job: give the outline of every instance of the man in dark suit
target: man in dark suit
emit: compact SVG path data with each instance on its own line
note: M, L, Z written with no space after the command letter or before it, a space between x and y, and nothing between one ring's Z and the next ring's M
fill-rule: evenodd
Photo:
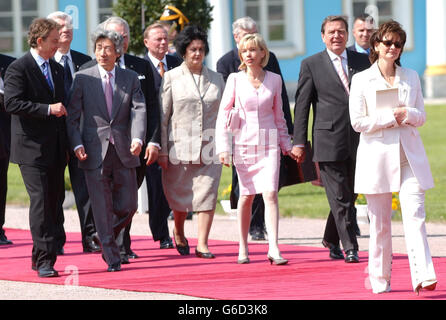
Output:
M370 15L364 14L355 18L352 31L355 42L353 45L347 48L349 50L354 51L368 55L370 54L370 38L375 29L374 24L374 19Z
M79 165L84 171L92 205L95 223L102 246L103 257L108 265L108 272L121 271L120 251L116 239L120 232L131 220L137 209L137 192L136 169L140 164L139 156L142 150L146 129L146 107L138 76L135 72L119 68L115 64L123 49L123 37L116 32L98 28L93 36L97 64L76 73L73 81L68 110L67 125L71 146L79 160Z
M250 233L253 240L265 240L264 213L264 203L261 195L256 195L253 201L252 210L252 216L250 228ZM217 72L221 73L225 81L226 81L230 73L239 72L240 60L238 53L238 48L234 48L219 59L217 63ZM235 21L232 26L234 39L237 45L242 38L247 34L257 33L257 26L255 21L249 17L244 17ZM293 125L290 110L289 101L285 85L283 80L282 89L282 94L283 110L289 133L291 136L293 132ZM230 199L231 197L231 206L234 210L237 206L238 199L239 195L238 184L238 179L236 171L234 167L232 167L232 185ZM270 52L270 58L265 69L280 75L282 77L280 67L277 59L274 53ZM280 169L283 170L283 165Z
M98 252L101 250L97 240L96 227L95 229L93 214L83 170L79 168L78 160L73 151L70 151L70 155L68 164L70 179L74 195L80 223L83 251L86 252ZM70 49L73 38L73 28L71 16L63 12L58 11L51 14L46 17L53 20L62 27L59 31L60 37L58 50L53 59L64 67L65 106L68 99L69 93L72 83L74 73L78 71L81 66L91 60L91 57L74 50Z
M134 70L138 75L146 101L147 117L146 146L145 151L141 155L141 164L137 171L137 178L138 188L140 187L144 179L146 171L146 164L149 165L153 163L157 160L160 147L160 110L155 88L153 74L149 63L145 60L132 55L127 54L129 43L130 31L128 23L123 19L119 17L111 17L102 23L105 30L110 30L115 31L124 37L124 54L118 59L118 64L121 68ZM128 258L134 259L139 257L131 249L131 241L130 234L131 222L121 233L117 240L120 247L123 263L127 263Z
M334 259L344 259L348 263L360 261L357 254L358 246L354 225L354 179L356 152L360 136L351 127L349 115L349 87L352 75L369 67L370 63L366 55L346 50L346 44L348 36L348 24L344 17L338 16L329 16L324 20L321 30L322 39L326 46L326 50L309 57L302 61L296 95L293 147L292 152L301 163L306 156L303 146L307 140L309 113L311 105L313 109L313 143L314 151L313 162L319 162L322 181L331 210L328 217L322 245L330 249L330 257ZM345 258L339 246L340 240L346 255Z
M164 194L161 176L161 168L156 162L146 167L146 179L148 191L149 207L149 224L154 241L160 241L160 249L165 249L174 248L172 241L169 235L167 219L171 211ZM155 83L156 97L158 97L161 84L164 73L180 65L182 61L174 55L167 55L168 47L168 34L163 25L159 23L154 23L146 28L144 35L144 43L149 52L143 57L150 63Z
M3 226L5 222L6 199L7 193L7 175L9 164L11 129L11 122L10 115L5 112L4 99L4 83L3 79L7 68L15 59L6 55L0 54L0 245L9 245L13 242L7 239Z
M32 260L32 268L38 271L39 277L54 277L59 275L54 268L60 244L65 242L65 234L60 234L61 215L64 196L64 172L67 160L67 154L68 146L65 119L67 113L63 104L64 98L64 89L63 68L51 59L57 50L59 37L59 27L54 21L46 19L35 19L29 27L28 42L31 48L29 52L15 61L8 67L5 78L5 101L6 111L11 114L11 162L18 164L27 190L30 197L30 228L33 241Z

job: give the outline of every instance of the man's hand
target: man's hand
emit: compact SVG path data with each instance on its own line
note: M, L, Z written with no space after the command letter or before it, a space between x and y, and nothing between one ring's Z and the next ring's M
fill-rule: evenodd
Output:
M297 161L299 163L303 163L305 159L306 154L305 153L305 149L304 147L300 147L294 146L291 151L291 157Z
M147 147L145 153L144 159L146 159L146 165L148 166L154 163L158 159L159 151L157 147L153 145L147 145Z
M135 141L133 142L132 143L130 149L131 154L135 156L139 156L142 150L142 147L140 143Z
M75 154L79 161L84 161L86 160L88 156L85 152L85 150L83 146L75 150Z
M158 159L158 163L162 169L167 169L168 167L168 156L166 155L159 155Z
M220 163L227 167L230 167L231 163L230 158L230 156L228 152L223 152L219 154L219 159Z
M59 103L49 105L50 109L50 114L55 116L58 117L67 116L67 112L66 109L63 104L59 102Z

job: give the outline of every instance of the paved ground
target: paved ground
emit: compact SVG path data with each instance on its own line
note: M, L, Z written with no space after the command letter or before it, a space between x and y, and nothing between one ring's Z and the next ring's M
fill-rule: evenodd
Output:
M189 296L167 294L130 292L126 291L100 289L85 287L67 288L61 286L5 281L0 281L0 300L30 299L59 300L69 299L86 300L105 300L109 299L132 300L150 300L197 299ZM322 247L321 242L325 224L325 220L316 219L282 218L279 226L280 244L290 244L308 246ZM209 238L221 240L238 241L237 223L234 217L227 215L216 215ZM439 224L427 223L428 239L433 256L446 257L446 224ZM15 207L7 206L5 228L29 229L28 214L28 208ZM148 214L136 214L133 220L131 234L152 236L148 225ZM393 232L393 248L395 253L406 253L403 230L401 222L394 222L392 226ZM65 231L70 232L80 232L77 212L73 210L65 210ZM359 246L361 251L366 251L368 247L368 224L360 224L361 233L362 235L359 239ZM186 221L185 231L188 237L197 237L197 220L195 216L192 221ZM169 221L170 230L172 230L173 221Z

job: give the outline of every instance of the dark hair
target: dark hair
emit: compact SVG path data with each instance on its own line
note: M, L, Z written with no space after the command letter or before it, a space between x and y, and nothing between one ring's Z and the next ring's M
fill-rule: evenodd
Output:
M197 26L191 25L187 26L179 33L174 41L174 45L179 55L183 57L185 55L187 47L190 45L193 40L200 40L204 42L205 48L205 54L207 55L209 52L209 46L206 32Z
M370 22L374 22L374 20L372 16L368 14L362 14L358 16L357 16L354 21L354 23L359 20L365 22L369 21Z
M379 53L375 50L375 46L380 42L382 42L384 37L388 34L395 34L399 36L402 46L399 58L394 62L401 67L400 58L403 52L405 43L407 38L406 33L402 28L401 24L393 20L391 20L382 24L381 24L379 28L374 32L370 38L370 52L369 59L372 64L377 61L379 57Z
M347 33L348 31L348 24L347 20L344 16L336 15L330 15L332 16L327 16L324 20L321 27L321 33L324 34L325 32L325 27L328 22L341 21L344 23Z
M61 26L57 24L54 20L42 18L35 18L32 22L29 28L28 35L28 43L31 48L37 48L37 39L39 38L46 39L54 29L60 30Z

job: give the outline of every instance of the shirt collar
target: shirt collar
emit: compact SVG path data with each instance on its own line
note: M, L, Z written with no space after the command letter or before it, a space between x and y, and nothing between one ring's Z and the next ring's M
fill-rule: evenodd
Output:
M367 56L370 52L370 49L366 49L362 48L359 44L355 42L355 48L357 52L367 54Z
M346 62L347 60L347 55L346 48L339 56L328 49L328 48L326 49L328 54L329 55L331 60L333 61L340 56L345 59Z
M40 68L44 62L48 62L50 61L46 60L40 56L34 48L31 48L30 51L31 54L39 66Z
M64 54L58 51L56 53L54 57L55 61L59 63L63 63L62 58L65 54L71 62L72 61L71 52L69 49L68 53Z
M158 67L159 66L159 62L163 62L164 66L168 67L167 66L167 62L166 55L164 56L162 60L159 60L150 53L150 50L148 53L148 56L151 61L155 67Z
M102 67L98 64L97 66L98 66L99 71L101 78L102 80L108 72L109 71L107 71ZM115 66L110 72L112 73L112 77L115 78L116 68Z

